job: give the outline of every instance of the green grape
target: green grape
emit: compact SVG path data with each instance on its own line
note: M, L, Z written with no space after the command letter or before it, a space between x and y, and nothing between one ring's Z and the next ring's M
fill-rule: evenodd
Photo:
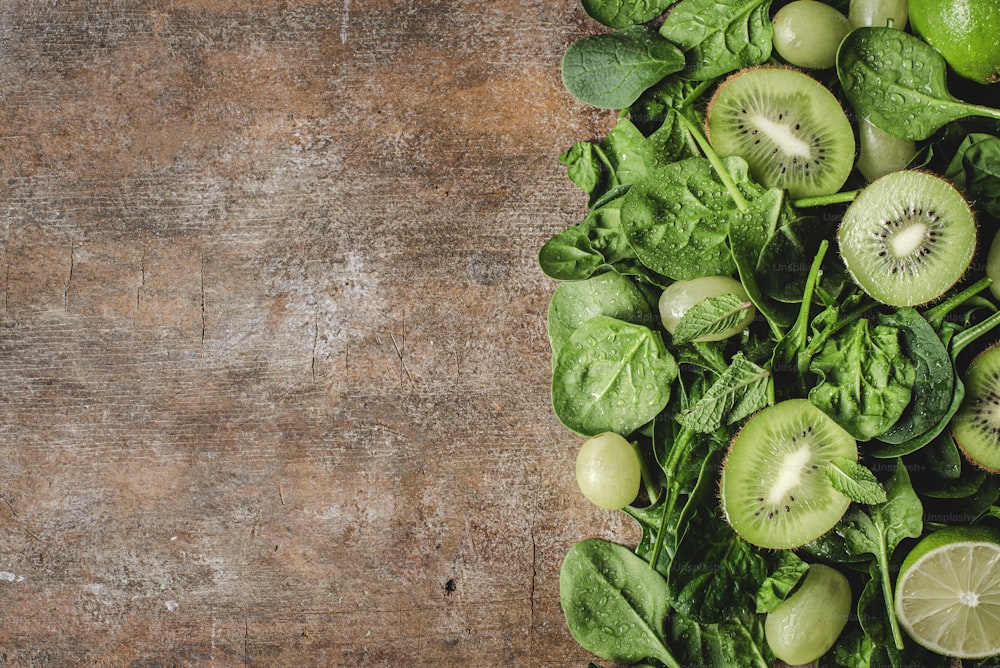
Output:
M906 27L908 18L908 0L851 0L849 7L848 18L852 28L873 26L880 27L887 25L887 21L891 18L893 27L902 30Z
M732 293L749 302L748 295L740 282L731 277L719 275L701 277L696 279L675 281L664 290L659 299L659 308L661 320L666 330L673 334L682 317L695 305L705 299ZM747 313L736 326L714 335L701 338L697 341L709 341L722 340L735 335L747 328L754 319L756 311L752 307L747 309Z
M594 504L605 509L618 510L633 502L638 494L642 478L642 466L639 454L635 446L618 434L608 432L597 435L585 441L579 451L576 462L576 471L577 483L584 496Z
M821 657L833 646L846 624L852 609L852 592L847 578L836 569L820 564L812 564L798 588L776 608L768 613L765 622L765 637L775 656L790 665L798 665L810 663Z
M858 125L859 143L859 154L856 165L861 174L869 181L873 181L880 177L892 172L905 169L916 153L916 144L912 141L900 139L882 130L864 119L860 119Z
M834 8L816 0L794 0L777 11L773 18L773 45L778 54L790 64L807 69L828 69L835 64L838 47L851 28L847 18Z

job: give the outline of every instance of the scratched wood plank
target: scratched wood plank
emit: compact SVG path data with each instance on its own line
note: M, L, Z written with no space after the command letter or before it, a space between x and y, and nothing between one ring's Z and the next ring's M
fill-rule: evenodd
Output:
M369 0L8 2L0 8L0 261L0 665L219 666L585 665L589 657L569 638L557 602L558 565L569 544L587 535L629 536L632 528L582 502L571 479L575 440L550 415L544 313L552 286L536 269L535 253L545 238L581 217L583 204L554 158L573 142L602 134L610 118L577 106L559 86L558 62L568 42L592 28L574 2Z

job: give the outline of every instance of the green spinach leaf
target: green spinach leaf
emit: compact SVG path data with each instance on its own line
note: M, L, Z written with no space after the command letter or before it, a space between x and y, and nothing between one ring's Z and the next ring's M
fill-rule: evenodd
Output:
M961 188L965 193L967 198L975 202L975 207L995 218L1000 218L1000 137L982 133L970 133L963 140L943 175Z
M725 160L726 169L748 200L749 211L742 213L707 158L688 158L652 171L649 177L635 184L624 197L621 210L621 222L627 238L640 261L651 270L677 280L686 280L712 274L732 275L737 268L728 244L730 225L747 225L743 222L750 219L760 226L771 228L761 233L760 247L777 224L781 202L781 191L767 191L750 181L745 161L736 157ZM751 262L755 268L759 252L759 247Z
M755 597L755 607L757 613L767 613L778 607L796 587L808 570L809 564L800 558L795 552L787 550L777 552L777 564L761 584Z
M567 168L567 175L573 183L589 195L588 205L593 209L600 202L646 176L652 167L670 162L669 155L664 154L666 135L645 136L627 116L622 115L604 139L599 142L578 142L558 157Z
M713 79L732 71L764 62L770 57L773 37L773 27L768 17L771 0L682 0L673 7L660 28L660 34L680 46L687 58L687 66L683 76L697 80Z
M673 281L650 270L639 262L622 230L620 214L621 197L608 202L591 211L580 223L570 226L547 241L539 251L538 261L541 269L547 276L562 281L574 281L583 280L600 273L611 271L634 277L643 283L663 287Z
M634 103L643 92L669 75L684 68L684 55L676 46L646 26L634 26L614 32L588 36L573 43L565 52L562 63L562 80L567 90L575 97L585 103L599 108L622 109Z
M879 436L880 441L891 444L904 444L930 431L946 414L950 406L955 382L954 368L946 347L932 327L915 309L901 308L890 313L878 315L878 322L899 332L903 353L913 364L916 378L921 380L912 387L912 399L899 420L889 429Z
M668 628L668 635L675 653L684 667L691 668L697 667L736 666L743 668L773 668L775 661L764 635L764 617L746 610L729 622L717 624L699 624L680 615L672 615Z
M897 29L886 27L863 27L854 30L845 37L838 50L837 73L845 94L855 111L881 129L901 139L923 140L951 121L974 115L1000 119L1000 109L963 102L951 94L947 86L947 66L943 57L932 47L919 38Z
M914 364L902 354L898 332L890 327L878 325L871 327L867 319L858 319L848 326L842 335L831 337L817 356L813 358L809 368L821 379L808 393L810 401L829 415L859 441L867 441L883 433L896 423L909 403L915 379Z
M608 431L620 434L629 434L656 417L665 407L670 398L671 386L678 373L678 365L666 348L659 333L647 327L600 315L585 322L576 329L561 348L555 362L552 381L552 400L555 413L566 427L578 433L589 436Z
M658 169L648 178L635 185L623 199L621 220L627 239L641 262L652 270L678 280L688 280L710 274L733 274L736 268L727 244L728 216L736 211L736 206L707 159L690 158Z
M632 664L652 657L670 668L680 668L680 664L668 648L665 627L670 611L666 581L642 559L623 546L597 539L587 539L576 544L567 553L560 570L560 600L571 634L583 648L604 659Z
M654 325L653 316L646 298L633 281L626 277L613 272L607 272L581 281L564 282L554 292L550 300L547 316L547 329L554 358L558 358L558 353L562 346L579 326L594 317L604 315L628 322L649 326Z
M670 6L672 0L582 0L582 5L588 16L606 26L613 28L622 28L647 23L658 16Z

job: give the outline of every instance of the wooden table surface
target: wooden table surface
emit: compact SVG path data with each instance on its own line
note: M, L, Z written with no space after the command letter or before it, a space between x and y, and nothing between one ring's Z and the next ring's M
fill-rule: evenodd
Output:
M616 516L590 508L576 490L571 467L579 441L551 415L545 313L554 284L537 271L536 251L549 236L581 218L585 203L556 157L574 142L602 135L610 117L575 103L561 87L558 64L568 43L594 28L574 0L180 0L8 1L0 5L0 260L0 666L585 666L589 658L568 635L558 603L558 568L567 547L584 536L629 537L633 529Z

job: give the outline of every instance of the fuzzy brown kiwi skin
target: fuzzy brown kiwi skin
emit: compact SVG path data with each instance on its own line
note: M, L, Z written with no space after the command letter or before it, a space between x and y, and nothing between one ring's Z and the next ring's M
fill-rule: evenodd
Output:
M972 263L963 270L963 272L953 285L946 289L938 296L917 304L912 304L911 307L926 306L930 306L943 300L950 290L961 283L966 279ZM976 249L974 254L979 252L979 222L976 216L976 211L968 200L966 200L970 212L971 212L974 231L974 236L973 243ZM945 178L939 174L927 170L919 169L906 170L915 173L930 175L949 184L957 191L961 194L961 190L959 190L953 181ZM855 279L853 274L844 262L845 269L855 283L859 285ZM839 229L838 227L837 237L839 238Z
M984 465L970 455L957 436L954 429L950 427L949 431L953 440L963 455L964 459L975 467L990 474L1000 474L1000 469L995 469ZM1000 345L1000 340L984 349L975 355L968 365L970 365L985 354Z

